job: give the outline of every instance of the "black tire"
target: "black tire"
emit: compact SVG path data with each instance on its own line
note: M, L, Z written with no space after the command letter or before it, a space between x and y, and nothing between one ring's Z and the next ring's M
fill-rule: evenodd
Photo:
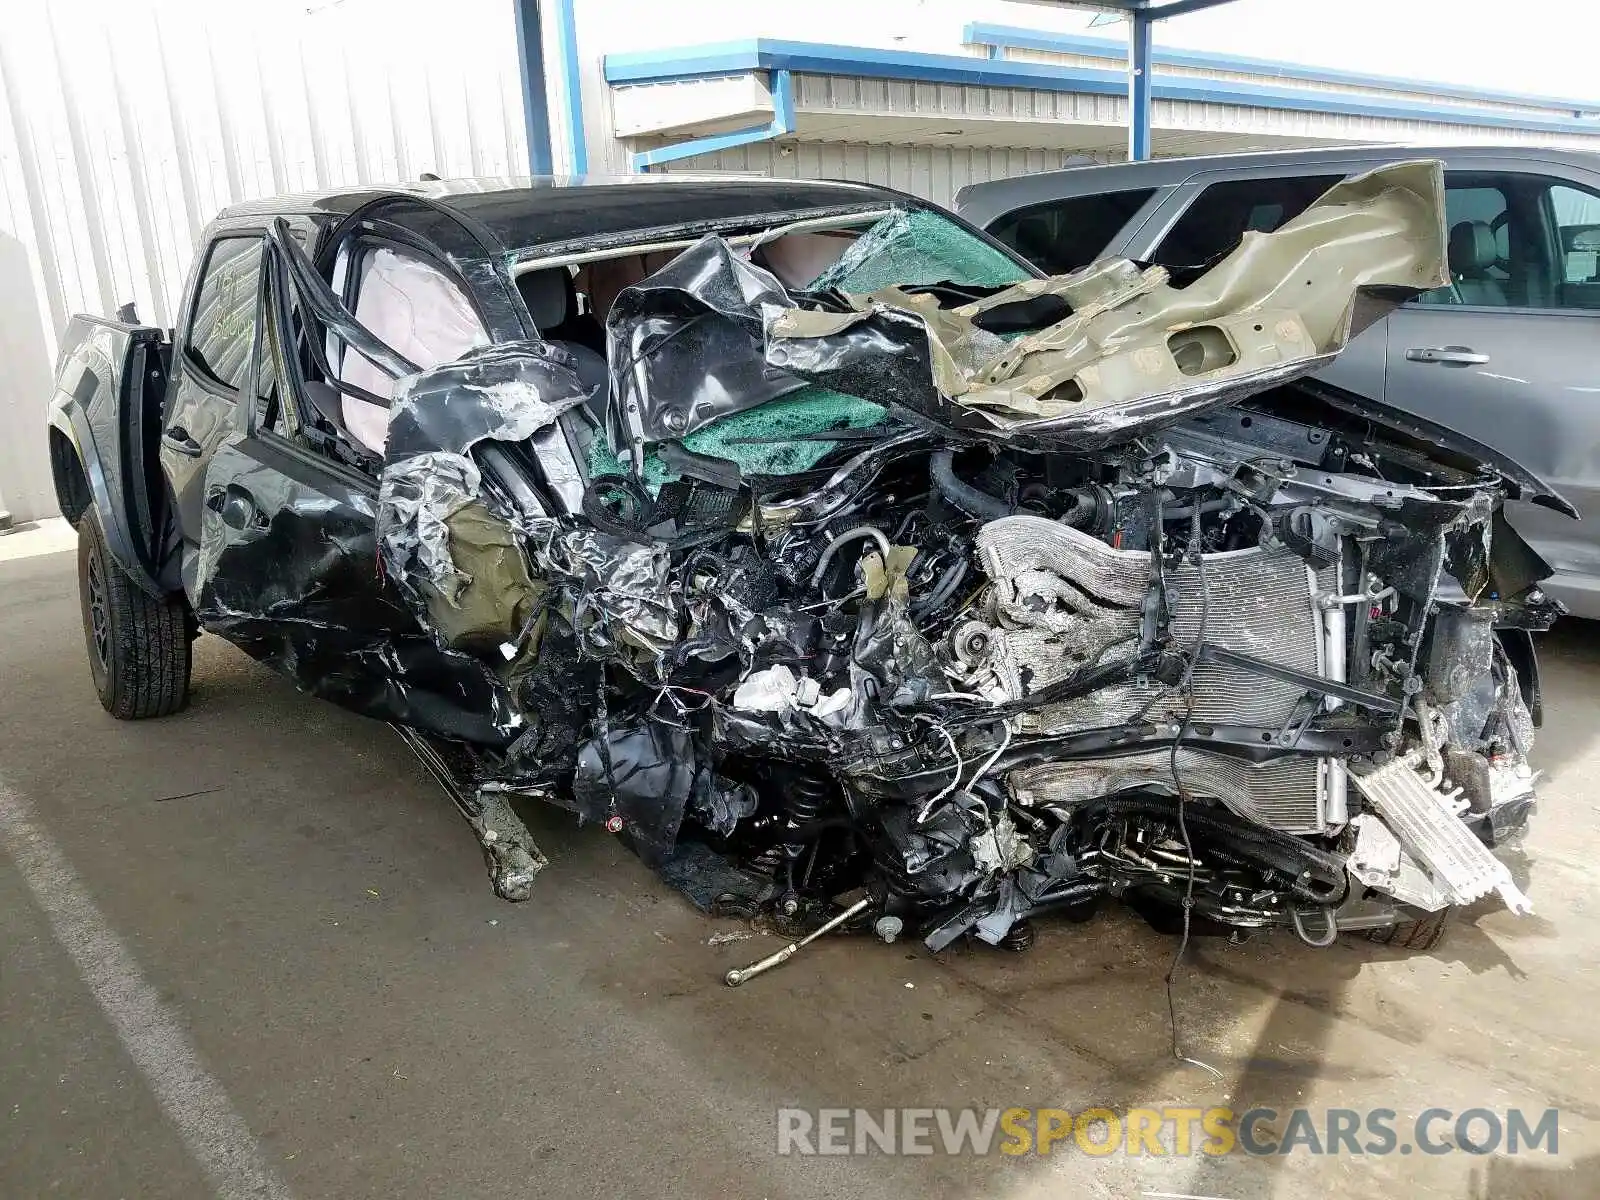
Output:
M1399 950L1422 952L1431 950L1438 946L1445 936L1453 908L1447 907L1418 920L1405 922L1391 927L1366 931L1366 936L1370 941Z
M110 557L98 512L91 503L78 522L78 563L81 613L93 681L103 707L117 719L132 720L164 716L181 710L187 703L191 664L191 647L185 602L181 595L157 599L144 592Z

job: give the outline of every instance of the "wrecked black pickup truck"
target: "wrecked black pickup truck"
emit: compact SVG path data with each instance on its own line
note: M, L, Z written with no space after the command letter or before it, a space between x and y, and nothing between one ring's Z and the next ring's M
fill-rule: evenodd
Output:
M1527 755L1541 708L1532 636L1561 611L1538 588L1549 569L1501 519L1507 496L1571 511L1544 483L1484 445L1306 379L1387 307L1446 279L1439 164L1413 161L1340 183L1301 216L1185 277L1120 259L1049 279L943 210L889 190L840 183L678 179L441 183L275 200L228 210L207 230L176 333L75 317L61 355L49 437L62 508L78 527L86 647L104 707L122 719L163 715L185 705L192 637L206 629L287 674L302 690L396 725L450 794L479 838L498 894L525 900L546 863L512 803L538 799L610 830L706 911L920 936L935 950L966 936L1015 949L1029 944L1032 917L1122 899L1158 922L1182 911L1210 931L1281 927L1318 946L1349 930L1430 946L1450 909L1496 893L1515 911L1529 905L1492 848L1524 827L1535 796Z

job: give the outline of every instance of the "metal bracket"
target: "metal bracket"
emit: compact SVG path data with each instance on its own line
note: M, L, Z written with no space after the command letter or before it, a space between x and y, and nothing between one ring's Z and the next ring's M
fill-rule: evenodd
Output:
M1375 713L1396 716L1401 712L1402 702L1382 695L1366 691L1239 652L1230 650L1208 643L1200 649L1200 661L1226 666L1232 666L1303 687L1316 695L1336 698Z

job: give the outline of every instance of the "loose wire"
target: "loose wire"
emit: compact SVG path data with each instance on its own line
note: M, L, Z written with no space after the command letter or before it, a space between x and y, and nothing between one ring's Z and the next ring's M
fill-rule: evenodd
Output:
M1197 865L1184 813L1189 796L1182 779L1178 764L1179 747L1191 728L1194 709L1193 676L1205 643L1209 614L1209 596L1200 544L1200 512L1197 504L1191 515L1191 538L1186 551L1196 568L1201 598L1199 629L1184 672L1185 711L1183 720L1170 745L1170 768L1178 800L1178 825L1188 865L1182 909L1182 933L1179 945L1165 976L1165 986L1173 1057L1178 1061L1201 1068L1219 1079L1223 1078L1222 1073L1209 1064L1185 1054L1181 1044L1173 989L1174 979L1185 955L1191 934L1191 920Z
M955 762L955 769L952 777L945 787L932 797L919 812L913 824L922 825L934 807L958 789L964 770L965 764L954 738L944 726L926 714L917 714L915 719L927 720L934 730L942 736Z

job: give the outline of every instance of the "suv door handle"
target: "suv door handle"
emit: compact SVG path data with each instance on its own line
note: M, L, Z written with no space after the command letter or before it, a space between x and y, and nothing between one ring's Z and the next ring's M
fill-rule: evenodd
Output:
M1444 346L1446 347L1412 348L1406 350L1405 354L1406 360L1423 363L1434 363L1450 366L1462 366L1487 364L1490 360L1490 355L1474 352L1471 347L1459 346Z
M180 453L188 457L199 458L203 453L203 448L182 426L173 426L164 431L163 436L164 442Z

